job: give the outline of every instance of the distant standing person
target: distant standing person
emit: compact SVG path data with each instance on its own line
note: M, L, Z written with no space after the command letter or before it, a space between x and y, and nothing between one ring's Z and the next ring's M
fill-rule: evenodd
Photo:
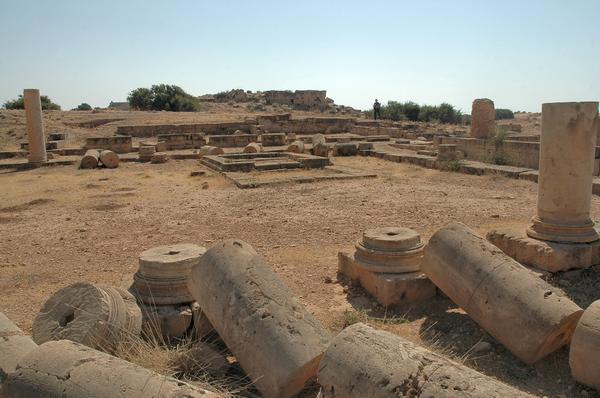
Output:
M378 99L376 99L374 104L373 105L374 119L376 120L381 118L380 113L381 105L378 101Z

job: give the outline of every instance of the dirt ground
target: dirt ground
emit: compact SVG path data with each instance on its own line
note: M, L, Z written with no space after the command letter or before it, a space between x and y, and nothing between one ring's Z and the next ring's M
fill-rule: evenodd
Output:
M483 234L492 227L527 223L535 209L537 185L531 182L490 176L474 176L433 170L371 158L333 158L334 163L377 173L379 178L345 181L333 181L241 190L220 175L209 171L204 176L190 176L190 171L205 170L196 160L172 160L165 164L122 163L118 169L78 170L74 165L0 174L0 310L26 331L30 331L33 318L46 298L61 287L82 280L128 287L136 270L138 253L156 245L189 242L208 247L220 239L237 238L250 242L272 265L274 270L315 316L333 333L356 321L365 321L452 356L485 373L539 396L560 397L595 396L570 378L567 349L563 349L533 367L523 364L480 328L448 299L439 297L425 303L392 310L382 309L358 287L348 285L337 273L337 252L351 249L365 229L383 226L401 226L416 229L426 241L437 229L455 221L463 222ZM570 294L583 308L599 296L600 270L594 269L560 275L550 280ZM472 347L481 340L491 343L490 351L473 355ZM593 197L592 219L600 220L600 198Z

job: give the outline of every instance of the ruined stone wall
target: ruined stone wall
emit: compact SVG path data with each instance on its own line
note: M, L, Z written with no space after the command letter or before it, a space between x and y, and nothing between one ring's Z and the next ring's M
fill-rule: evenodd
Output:
M227 134L231 134L238 129L246 133L250 133L250 126L256 125L254 121L249 122L238 122L216 123L192 124L176 124L154 125L141 125L117 126L117 134L143 138L154 137L163 134L185 134L200 133L222 135Z
M127 153L133 151L132 146L132 137L128 136L115 136L111 137L90 137L86 139L85 149L101 149L110 150L117 153Z
M212 135L208 137L208 143L209 145L223 148L228 147L244 147L250 143L258 141L258 136L255 134L241 134L237 135Z
M326 98L326 90L296 90L294 94L293 107L297 109L308 110L325 110L328 106Z
M537 169L539 165L539 142L534 142L512 141L511 140L497 141L490 139L465 138L453 137L441 137L436 140L442 144L456 144L458 150L464 153L467 159L482 161L488 163L493 163Z
M265 100L268 105L277 104L292 105L294 100L295 95L292 91L276 90L264 91Z

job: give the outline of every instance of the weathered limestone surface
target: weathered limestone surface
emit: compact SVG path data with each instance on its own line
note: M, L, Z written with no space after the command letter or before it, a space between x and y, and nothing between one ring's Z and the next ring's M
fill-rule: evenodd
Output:
M576 328L572 338L570 349L569 362L573 378L579 382L594 388L600 391L600 299L591 304L584 312Z
M85 149L102 149L111 150L117 153L127 153L133 151L132 141L132 137L128 136L112 136L108 137L90 137L86 138Z
M486 235L486 239L499 248L506 254L522 264L544 270L550 272L555 272L564 271L575 268L586 268L596 264L600 264L600 241L588 243L562 243L540 240L529 237L526 233L525 228L500 228L489 231Z
M38 89L25 89L23 95L28 137L29 163L39 165L46 162L47 158L45 141L42 114L42 110L40 97L40 93Z
M533 363L551 353L569 342L582 310L559 290L551 286L505 254L499 249L476 234L464 225L459 223L455 223L436 232L427 245L422 265L422 269L435 285L439 288L451 299L466 311L468 315L516 356L526 363Z
M487 138L491 136L495 133L495 108L492 100L484 98L474 100L472 105L471 120L471 137L476 138Z
M395 273L373 272L364 267L361 262L357 260L353 254L342 252L338 252L338 271L342 273L351 279L359 282L362 287L366 290L382 305L387 306L402 305L410 303L414 303L428 299L435 296L436 292L436 287L421 271L401 273Z
M79 282L66 287L56 292L45 302L32 325L33 339L36 343L41 344L47 341L65 339L78 342L94 348L110 351L124 338L134 335L139 335L141 331L141 312L135 304L135 299L126 291L107 286L95 285L89 283Z
M99 152L99 159L103 166L107 168L117 168L120 160L118 155L114 152L109 150L103 150Z
M8 318L4 314L0 312L0 384L5 379L6 375L14 371L19 360L31 351L37 348L37 344L28 336L27 336Z
M538 191L537 214L533 219L533 223L527 231L528 235L537 239L567 243L583 243L597 241L599 237L590 218L590 213L595 152L598 120L598 102L573 102L571 103L546 103L542 105L542 129L540 149L540 162L538 182Z
M143 252L139 258L139 269L134 275L134 281L130 289L139 301L151 305L157 305L190 303L194 301L187 287L188 281L192 267L199 263L201 257L207 250L203 247L192 244L178 244L154 247Z
M364 324L359 323L346 328L333 340L322 359L319 366L318 378L324 398L385 398L408 397L488 397L534 397L412 343L395 334L375 329Z
M156 151L156 146L152 145L140 145L138 152L139 160L144 162L147 161L151 161L152 156L153 156Z
M250 143L244 148L243 153L258 153L262 152L262 146L258 143Z
M167 154L164 152L156 152L151 155L150 162L154 164L158 164L165 163L167 162L169 158Z
M333 145L333 152L334 156L356 156L358 153L358 148L357 144L351 143L341 143L339 142Z
M305 384L316 377L318 363L329 342L328 333L290 293L290 289L278 279L269 264L248 244L239 240L226 240L215 245L203 255L199 264L193 268L189 289L220 336L234 354L247 374L266 398L284 398L293 396L303 389Z
M99 151L94 149L89 149L91 150L87 150L83 157L81 159L79 168L82 169L93 169L97 167L98 167L99 157Z
M303 153L304 151L304 145L303 141L297 140L288 146L287 150L288 152L299 153Z
M203 146L200 150L200 154L203 156L210 155L219 155L224 154L224 150L222 148L208 145L205 145L207 146Z
M446 161L456 160L457 156L457 146L454 144L440 144L439 143L438 148L437 160Z
M376 298L379 303L386 306L397 305L421 301L434 296L436 292L436 288L420 270L423 256L423 245L417 232L407 228L385 227L372 229L365 231L361 240L356 243L354 255L342 252L338 253L338 271L346 275L351 279L359 282L363 288Z
M192 308L190 304L176 305L147 305L143 303L139 305L142 316L142 331L145 337L150 339L154 339L161 343L165 343L170 341L175 338L180 338L184 336L192 324L193 317Z
M80 398L84 397L95 398L137 398L141 397L164 398L212 398L218 395L169 377L163 376L142 367L71 341L63 340L48 342L35 349L19 361L19 368L8 376L2 388L2 396L8 398Z

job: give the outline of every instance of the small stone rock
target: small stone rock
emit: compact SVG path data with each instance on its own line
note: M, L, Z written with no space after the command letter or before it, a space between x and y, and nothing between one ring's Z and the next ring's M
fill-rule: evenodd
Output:
M204 176L206 173L207 172L203 170L200 170L196 171L192 171L190 174L190 176L194 177L197 176Z
M324 282L327 284L329 284L333 282L331 277L328 276L324 278Z
M208 182L204 182L203 184L202 182L201 188L204 189L208 189L209 187L209 186Z

